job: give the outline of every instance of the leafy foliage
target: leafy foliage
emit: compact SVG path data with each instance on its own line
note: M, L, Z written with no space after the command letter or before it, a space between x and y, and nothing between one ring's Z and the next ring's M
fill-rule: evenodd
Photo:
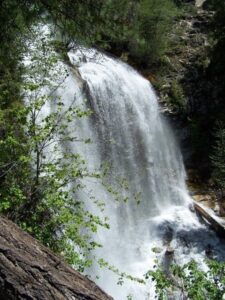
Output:
M156 289L158 296L160 300L167 299L167 294L176 292L174 291L179 291L180 296L195 300L203 300L207 299L214 300L222 299L225 292L225 280L224 276L225 268L225 264L214 260L207 260L207 266L208 270L206 271L201 270L198 265L196 261L191 261L183 266L173 265L171 267L171 274L169 277L159 268L154 271L149 271L146 275L147 278L151 277L156 283Z
M150 271L148 271L145 275L146 280L149 280L147 279L151 278L151 280L156 282L156 292L159 298L159 300L164 299L165 299L167 288L169 288L171 286L171 282L160 268L156 269L158 270Z
M62 253L69 262L81 271L92 263L87 256L92 249L100 246L91 237L93 232L97 231L98 226L109 227L105 219L94 215L85 209L84 203L76 197L79 190L85 188L82 182L84 177L100 178L100 174L88 171L85 161L79 154L71 152L65 147L66 151L59 145L78 141L69 126L73 120L89 116L92 111L77 106L73 103L67 109L55 92L64 82L68 76L67 71L60 63L58 54L53 51L49 35L39 37L40 32L32 34L32 45L25 61L26 74L23 78L23 96L26 102L26 107L21 104L10 109L3 114L2 121L10 116L14 120L5 126L4 138L0 140L1 146L1 158L0 162L1 176L4 181L1 187L1 196L0 211L16 222L24 229L57 252ZM55 109L45 114L46 108L53 103ZM88 200L95 202L94 198Z

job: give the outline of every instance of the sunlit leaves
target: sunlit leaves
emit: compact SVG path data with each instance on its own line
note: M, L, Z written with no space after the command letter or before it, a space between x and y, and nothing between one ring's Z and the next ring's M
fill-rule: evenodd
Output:
M203 271L200 267L196 261L193 260L188 263L181 266L173 264L170 269L172 276L167 276L159 266L156 270L147 272L146 275L146 279L150 279L156 282L156 291L160 300L166 299L168 292L179 291L179 294L192 300L203 300L207 299L214 300L222 299L225 292L225 279L224 275L225 269L225 264L214 260L206 260L208 271Z

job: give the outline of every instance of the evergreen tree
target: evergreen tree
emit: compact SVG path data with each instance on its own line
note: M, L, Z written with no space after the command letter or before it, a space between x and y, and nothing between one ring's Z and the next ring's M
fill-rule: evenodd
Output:
M208 75L209 75L214 84L213 90L217 97L219 104L220 108L224 109L224 104L222 100L225 90L225 75L224 71L225 65L225 58L224 54L225 48L225 2L222 0L207 0L205 4L206 7L214 12L211 24L210 25L211 29L211 33L213 40L212 49L210 55L210 60L211 60L208 71ZM221 97L221 101L219 101L220 99Z

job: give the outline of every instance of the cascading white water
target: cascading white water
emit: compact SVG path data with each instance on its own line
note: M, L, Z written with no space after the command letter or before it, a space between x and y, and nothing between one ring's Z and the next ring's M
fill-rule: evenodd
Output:
M117 178L127 178L129 189L127 193L129 197L127 203L115 201L111 195L107 193L103 186L93 181L87 183L88 187L97 198L103 199L106 205L104 214L109 217L110 230L101 229L98 233L98 238L103 247L94 254L99 258L103 258L121 271L141 278L154 264L154 259L163 257L163 251L165 244L170 242L175 249L177 262L182 262L188 257L203 259L205 248L210 239L210 234L213 239L214 246L217 241L210 232L206 234L207 230L188 209L189 198L185 185L185 173L180 153L169 127L160 115L156 97L150 83L131 68L125 64L95 51L82 49L78 51L69 53L70 60L79 71L80 79L71 72L66 82L63 90L59 88L58 92L67 106L74 102L78 104L87 98L87 104L94 112L92 119L80 122L75 121L73 125L77 130L77 134L83 138L91 138L93 144L89 145L75 143L70 145L73 151L81 153L86 159L91 169L98 168L101 163L106 161L110 163L112 183ZM146 299L153 299L155 295L153 283L143 285L126 280L122 287L117 285L118 277L106 269L99 270L98 266L94 266L89 272L94 280L96 275L100 277L96 282L105 290L117 300L127 299L127 295L132 295L133 299L139 300ZM156 246L162 248L162 252L157 255L151 250ZM138 204L133 195L140 192L140 203ZM196 232L201 233L201 244L196 237ZM90 203L88 209L96 210ZM85 199L86 195L80 195Z
M99 258L103 258L121 271L141 278L155 264L154 259L163 257L165 245L171 243L175 249L177 262L183 262L188 256L198 259L203 257L205 248L211 236L214 240L214 244L218 242L211 233L206 234L207 230L191 212L188 208L190 201L185 185L185 173L181 155L169 126L160 115L156 96L149 82L142 77L129 66L94 50L80 49L69 54L70 61L79 72L80 78L71 71L63 87L57 90L67 107L74 102L78 104L87 99L87 106L93 110L93 116L87 120L80 122L74 121L73 125L80 137L84 138L91 138L92 144L88 145L75 143L69 146L76 152L80 152L86 159L91 170L97 168L104 162L109 162L111 170L111 185L119 178L126 178L129 189L125 192L129 197L127 203L114 200L112 195L101 185L92 180L87 183L89 189L99 199L103 199L106 205L104 215L109 216L110 230L101 229L98 233L98 240L104 246L94 254ZM118 277L106 269L100 269L97 265L90 269L89 274L105 290L117 300L127 299L128 294L135 300L153 299L155 297L154 284L150 282L146 286L126 279L122 286L117 285ZM162 249L161 253L157 254L151 249L156 246ZM196 237L196 232L201 233L202 239L200 245ZM90 203L88 209L96 210ZM140 202L134 197L139 193Z

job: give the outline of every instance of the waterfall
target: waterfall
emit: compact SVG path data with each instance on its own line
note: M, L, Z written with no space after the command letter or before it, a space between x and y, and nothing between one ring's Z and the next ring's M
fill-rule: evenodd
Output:
M87 180L88 192L79 194L87 204L88 209L98 214L94 206L87 201L89 191L93 193L97 199L102 199L106 205L103 214L109 217L110 230L100 229L97 235L97 239L103 246L93 254L98 258L103 258L121 271L140 278L155 264L155 259L162 260L166 246L170 244L175 249L177 262L184 262L187 256L201 260L204 255L204 250L210 238L214 238L214 244L219 243L209 231L198 220L188 207L191 201L185 185L185 172L180 151L169 125L160 114L156 95L150 83L137 72L125 63L94 50L81 49L72 51L68 54L72 65L70 74L63 87L59 88L58 93L68 108L74 101L76 105L85 102L87 107L93 111L93 115L85 120L74 120L72 126L79 138L91 139L92 144L72 143L68 146L74 151L81 153L85 158L90 169L96 169L104 163L108 163L110 170L110 177L106 182L111 186L119 182L118 194L127 201L116 199L114 194L108 192L106 187L92 179ZM155 299L154 282L150 282L146 285L127 280L121 286L117 284L118 278L114 273L106 269L100 269L96 263L87 273L107 292L117 300L129 299L129 295L135 300ZM200 244L196 236L196 232L202 236ZM153 252L154 247L159 247L158 253ZM126 186L124 191L124 182Z

